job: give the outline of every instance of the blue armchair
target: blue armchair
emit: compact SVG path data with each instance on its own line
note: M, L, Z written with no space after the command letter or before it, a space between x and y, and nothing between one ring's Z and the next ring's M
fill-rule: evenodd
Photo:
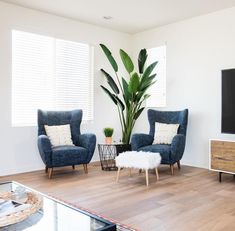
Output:
M80 126L82 119L82 110L64 111L46 111L38 110L38 146L39 152L44 163L46 167L45 168L46 173L50 172L49 173L49 178L51 178L54 167L71 166L75 169L75 165L83 164L85 173L88 173L87 165L90 161L94 153L96 142L96 136L93 134L80 134ZM70 124L72 139L75 146L70 146L66 145L62 146L52 146L48 137L45 130L44 125L50 125L48 126L57 125L63 125L66 124Z
M160 111L149 109L148 112L148 117L150 128L149 134L143 134L141 133L137 134L133 134L131 140L132 150L139 151L146 151L160 153L161 157L162 157L161 164L166 164L170 165L172 176L174 173L174 165L176 162L180 170L180 161L183 155L185 147L186 139L186 134L188 118L188 109L181 111ZM153 144L154 137L155 131L155 122L171 124L180 124L177 135L173 139L171 145L165 144Z

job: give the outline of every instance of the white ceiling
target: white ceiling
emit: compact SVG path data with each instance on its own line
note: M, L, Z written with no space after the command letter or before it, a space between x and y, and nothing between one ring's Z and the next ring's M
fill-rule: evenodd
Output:
M149 29L175 22L196 16L206 14L226 8L229 8L235 6L235 0L2 0L5 2L11 3L26 7L57 15L62 16L89 23L116 30L133 34ZM110 20L103 19L103 16L111 16L114 18Z

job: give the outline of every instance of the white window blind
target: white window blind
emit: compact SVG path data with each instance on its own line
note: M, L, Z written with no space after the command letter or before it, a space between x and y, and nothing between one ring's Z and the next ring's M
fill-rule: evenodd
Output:
M157 73L156 80L155 78L156 81L150 88L148 92L151 96L146 100L146 107L165 107L166 105L166 46L162 46L153 48L147 50L148 54L148 61L147 63L148 65L156 61L158 61L157 65L153 71L153 73Z
M70 41L63 40L31 33L13 30L12 33L12 126L25 126L36 125L37 117L37 109L50 110L62 110L83 109L83 121L93 121L93 49L88 45Z

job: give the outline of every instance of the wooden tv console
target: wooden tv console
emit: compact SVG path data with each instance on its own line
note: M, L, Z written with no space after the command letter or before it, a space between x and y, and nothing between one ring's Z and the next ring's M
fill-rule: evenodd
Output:
M226 173L235 175L235 141L215 140L210 140L210 167L209 165L210 170L216 171L219 172L219 180L221 183L221 177L222 173Z

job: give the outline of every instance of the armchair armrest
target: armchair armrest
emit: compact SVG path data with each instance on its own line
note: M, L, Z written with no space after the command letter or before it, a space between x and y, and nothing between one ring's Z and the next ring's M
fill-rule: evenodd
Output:
M52 163L52 148L51 143L48 137L49 136L44 135L40 135L38 138L38 146L39 152L44 163L47 167L51 167Z
M172 158L175 162L181 159L183 155L185 147L185 146L186 137L185 136L181 134L177 134L173 139L171 145L171 150Z
M96 137L95 135L90 133L85 133L87 134L83 134L79 135L78 145L79 145L87 149L88 150L88 154L87 163L89 163L94 153L95 148L96 144Z
M132 150L136 151L141 147L147 146L152 144L153 140L153 137L151 135L147 134L139 133L137 133L132 135L131 142Z

